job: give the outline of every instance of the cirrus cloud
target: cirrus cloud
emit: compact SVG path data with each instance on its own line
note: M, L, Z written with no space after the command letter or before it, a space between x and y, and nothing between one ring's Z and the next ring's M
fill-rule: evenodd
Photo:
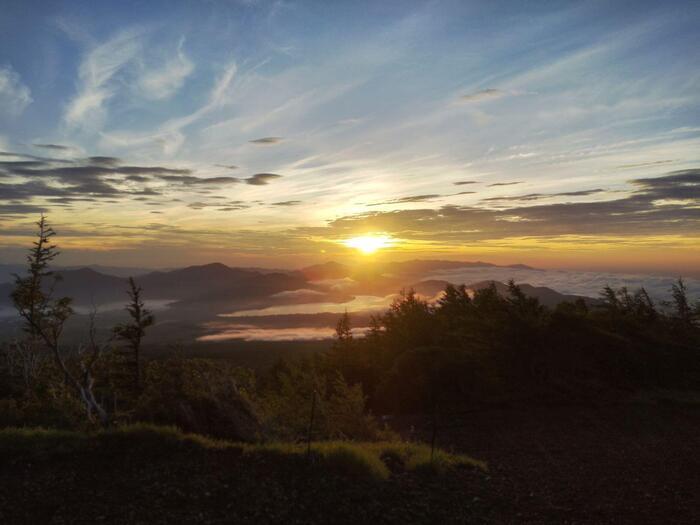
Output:
M20 115L33 100L31 96L31 91L21 80L20 75L9 65L0 68L0 112L13 116Z

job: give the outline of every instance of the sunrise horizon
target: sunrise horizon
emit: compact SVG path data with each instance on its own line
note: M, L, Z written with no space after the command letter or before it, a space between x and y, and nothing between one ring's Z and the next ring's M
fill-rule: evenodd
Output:
M500 524L585 525L697 524L700 510L700 13L697 0L0 0L0 524L248 524L371 525Z
M486 260L498 264L520 263L546 268L697 275L700 264L700 139L697 58L678 51L700 45L692 24L695 7L663 8L652 3L636 11L593 3L532 8L531 13L480 3L410 3L400 10L378 4L325 6L302 2L207 2L202 10L185 1L164 14L156 2L123 10L107 3L87 9L48 3L36 16L29 3L10 3L0 24L0 119L0 263L20 263L39 214L46 213L58 230L66 263L179 266L217 261L236 266L301 266L338 258ZM512 32L510 23L528 19Z

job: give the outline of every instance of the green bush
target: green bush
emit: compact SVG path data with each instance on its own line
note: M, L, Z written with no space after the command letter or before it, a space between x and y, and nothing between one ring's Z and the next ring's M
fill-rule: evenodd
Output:
M241 441L256 441L262 437L262 429L257 413L249 399L238 388L232 368L224 366L220 363L201 359L190 359L173 358L161 361L152 361L147 364L145 371L145 388L141 395L131 416L134 421L142 421L165 425L174 425L185 431Z
M35 395L29 398L11 399L13 398L0 399L0 428L4 427L37 426L64 429L82 428L86 425L84 408L74 396L66 391L40 395Z
M348 385L343 376L334 370L325 370L317 363L308 361L298 364L281 364L273 371L274 377L260 390L259 401L264 420L273 437L284 440L293 440L306 439L310 420L313 401L315 395L314 420L312 435L313 439L339 439L372 440L378 439L382 435L375 418L365 410L366 400L361 385Z

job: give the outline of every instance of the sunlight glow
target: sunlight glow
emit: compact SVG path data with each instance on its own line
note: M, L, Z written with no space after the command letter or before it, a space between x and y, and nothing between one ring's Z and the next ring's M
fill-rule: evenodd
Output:
M371 254L382 248L388 247L392 245L392 240L389 236L383 235L367 235L365 236L361 236L350 238L343 242L344 245L348 247L357 249L365 254Z

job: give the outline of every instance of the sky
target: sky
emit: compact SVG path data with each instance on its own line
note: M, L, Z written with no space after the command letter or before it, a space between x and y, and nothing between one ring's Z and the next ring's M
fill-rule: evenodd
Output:
M293 267L325 260L440 258L528 264L542 268L693 273L700 267L700 6L699 2L679 2L262 1L124 1L117 2L2 0L0 15L0 263L21 261L42 211L57 230L64 264L90 263L160 267L220 261L231 265ZM384 239L386 246L370 256L355 248L358 235Z

